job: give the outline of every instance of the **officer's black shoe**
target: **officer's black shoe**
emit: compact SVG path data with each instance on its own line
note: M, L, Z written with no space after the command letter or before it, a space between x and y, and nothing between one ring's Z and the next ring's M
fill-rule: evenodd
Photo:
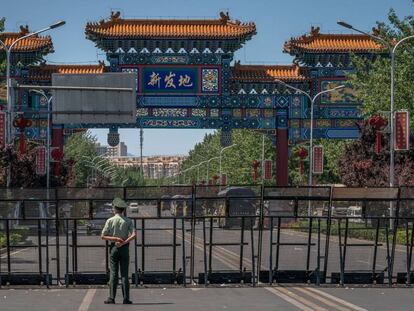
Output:
M109 298L103 302L105 303L103 304L115 304L115 300L111 298Z
M125 300L124 299L123 304L133 304L133 302L129 300Z

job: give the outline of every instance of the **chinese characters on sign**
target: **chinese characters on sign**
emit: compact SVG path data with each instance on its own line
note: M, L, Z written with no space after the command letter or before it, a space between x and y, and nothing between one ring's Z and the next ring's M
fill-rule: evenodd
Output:
M270 160L265 160L264 165L264 180L272 180L272 161Z
M408 111L397 111L394 113L395 123L395 138L394 149L397 150L408 150L409 148L409 116Z
M153 92L151 93L160 92L168 93L173 92L196 93L198 85L197 82L197 68L180 69L172 68L173 69L143 68L143 83L142 88L143 92Z
M0 111L0 148L4 148L5 144L5 135L6 129L5 124L6 126L5 117L5 112Z
M44 147L41 147L37 148L36 153L36 174L38 175L42 175L46 174L46 147L42 146Z
M323 174L323 163L324 159L323 150L323 146L314 146L313 149L313 174Z

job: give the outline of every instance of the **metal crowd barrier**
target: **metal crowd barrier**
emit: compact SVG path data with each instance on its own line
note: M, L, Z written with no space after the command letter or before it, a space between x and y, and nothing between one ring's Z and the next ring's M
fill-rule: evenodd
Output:
M134 222L137 238L130 246L130 262L131 282L134 286L168 284L180 286L235 283L253 286L278 283L351 284L404 284L409 286L413 283L412 258L414 242L414 188L276 187L266 187L258 185L236 186L193 186L118 188L74 188L40 189L0 189L0 286L13 285L103 285L108 283L108 245L99 238L105 220L111 216L111 201L116 195L131 203L126 213Z

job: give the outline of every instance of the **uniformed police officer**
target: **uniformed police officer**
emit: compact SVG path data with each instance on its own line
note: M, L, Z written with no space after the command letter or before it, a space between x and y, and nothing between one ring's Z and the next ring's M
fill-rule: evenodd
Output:
M127 206L126 202L119 198L115 198L112 203L114 216L107 220L101 234L101 238L104 240L110 241L110 278L109 286L110 294L108 298L105 302L105 304L114 304L118 282L118 271L120 267L121 279L121 283L123 295L123 304L133 304L129 299L129 281L128 277L129 259L129 242L135 239L136 235L132 221L123 214Z

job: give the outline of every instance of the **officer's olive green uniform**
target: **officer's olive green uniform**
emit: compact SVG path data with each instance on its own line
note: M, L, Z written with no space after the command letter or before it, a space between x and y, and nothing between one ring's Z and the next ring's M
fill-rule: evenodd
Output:
M125 301L129 300L129 282L128 278L129 258L129 245L127 244L117 248L114 243L110 243L110 249L109 253L110 263L110 298L115 300L116 293L118 282L118 272L120 266L121 279L121 283L124 300ZM128 218L117 213L116 215L107 220L103 229L102 235L107 236L119 237L123 240L127 239L129 235L133 233L134 227L132 221Z

